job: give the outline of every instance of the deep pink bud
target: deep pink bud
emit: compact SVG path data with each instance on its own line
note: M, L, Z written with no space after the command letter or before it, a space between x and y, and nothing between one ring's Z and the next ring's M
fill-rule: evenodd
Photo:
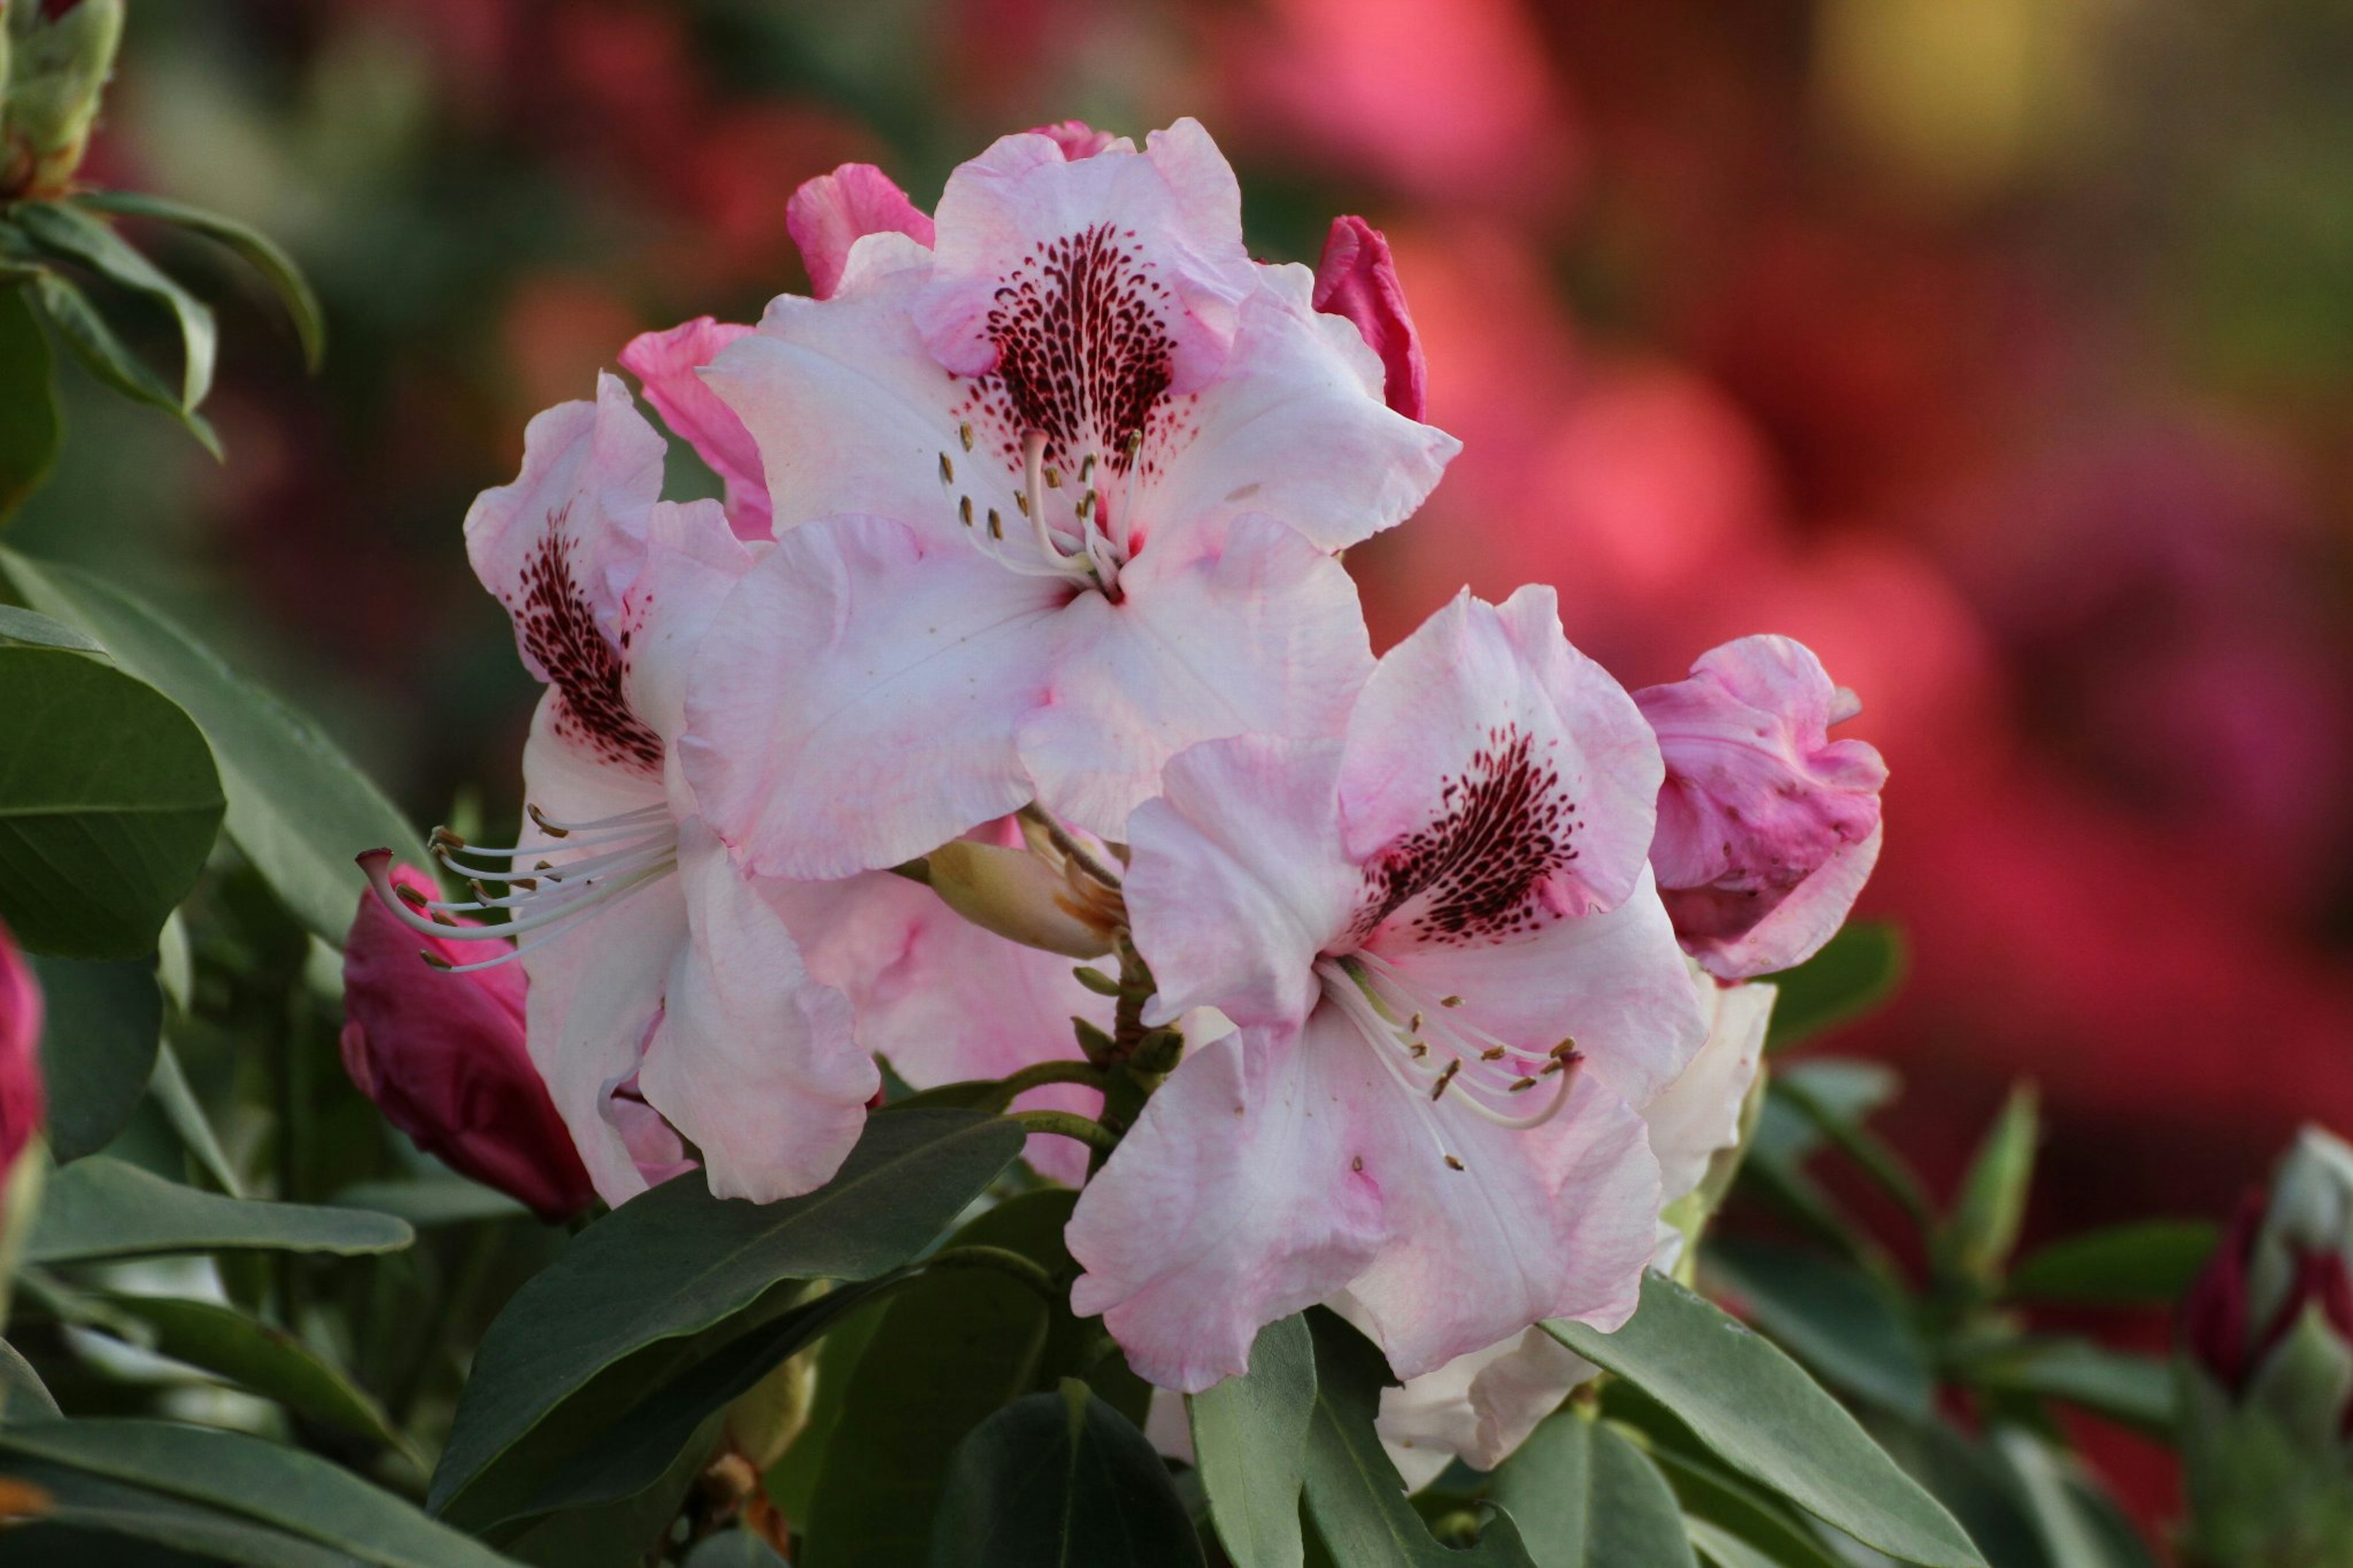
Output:
M462 973L439 971L422 960L420 942L450 965L480 963L494 944L425 938L400 923L371 890L364 893L345 946L345 1023L341 1040L343 1062L353 1082L418 1146L464 1174L512 1196L552 1224L581 1212L596 1195L575 1145L525 1048L525 975L512 963ZM431 898L438 894L423 874L402 865L392 869L393 883Z
M1082 121L1071 119L1051 124L1032 127L1029 133L1047 136L1056 142L1067 162L1073 163L1095 156L1104 151L1116 138L1113 133L1092 128Z
M786 204L786 228L802 256L812 282L812 293L818 300L829 298L839 286L853 243L868 235L885 232L904 233L927 247L934 244L935 232L933 219L915 206L900 187L874 165L847 163L829 174L805 181Z
M1651 858L1665 904L1686 951L1719 979L1742 979L1787 968L1811 955L1842 923L1878 856L1885 766L1875 749L1860 740L1830 741L1827 730L1859 710L1854 696L1835 687L1817 658L1802 645L1782 637L1749 637L1716 647L1694 663L1688 679L1640 690L1634 697L1656 735L1666 767Z
M1391 408L1411 419L1422 420L1426 410L1426 371L1422 352L1385 236L1359 216L1345 216L1334 219L1315 275L1313 301L1315 310L1350 320L1384 363L1386 401Z
M2182 1333L2192 1354L2224 1386L2235 1394L2242 1389L2254 1362L2249 1341L2248 1275L2265 1207L2261 1192L2248 1192L2211 1259L2199 1275L2182 1303Z
M0 1174L4 1174L46 1121L46 1101L38 1053L43 1020L43 999L32 974L5 925L0 925Z

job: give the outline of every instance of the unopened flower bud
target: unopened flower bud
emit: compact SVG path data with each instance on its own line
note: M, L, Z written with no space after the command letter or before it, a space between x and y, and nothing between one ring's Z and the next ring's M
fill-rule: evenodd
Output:
M116 55L124 16L124 0L10 0L6 5L5 98L0 108L0 197L46 196L64 190L80 163Z
M1026 850L958 838L932 852L927 858L930 886L945 904L974 924L1018 943L1078 959L1098 958L1113 950L1112 931L1079 897L1067 876L1043 857Z
M14 1270L15 1254L39 1204L40 1174L46 1163L38 1151L39 1135L46 1122L46 1098L38 1055L43 1022L43 998L32 973L5 925L0 925L0 1317L5 1317L5 1282Z
M581 1212L595 1196L586 1168L524 1046L525 976L513 963L459 972L432 966L419 953L420 938L365 891L346 943L344 963L346 1023L340 1041L345 1067L354 1084L423 1149L466 1175L516 1198L552 1224ZM450 967L480 963L483 943L438 941L421 938ZM406 866L390 870L392 886L427 894L432 884Z
M2306 1129L2280 1167L2268 1205L2251 1195L2184 1303L2182 1316L2182 1447L2190 1512L2187 1561L2212 1568L2341 1568L2353 1564L2353 1149L2317 1129Z

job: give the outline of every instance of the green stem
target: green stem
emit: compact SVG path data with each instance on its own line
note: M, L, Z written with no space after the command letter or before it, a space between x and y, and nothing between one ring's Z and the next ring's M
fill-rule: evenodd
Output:
M1051 1275L1032 1258L1007 1248L983 1245L964 1245L945 1248L923 1261L924 1268L987 1268L1014 1279L1053 1305L1062 1300Z
M1029 1110L1012 1113L1010 1118L1030 1132L1064 1136L1083 1142L1106 1154L1117 1147L1118 1135L1098 1121L1070 1112L1047 1110Z
M1062 1083L1079 1084L1100 1089L1106 1088L1109 1079L1102 1070L1084 1061L1057 1059L1040 1062L1010 1074L999 1081L997 1092L992 1099L993 1109L1003 1110L1022 1093L1041 1086Z
M1772 1088L1813 1123L1821 1133L1901 1207L1925 1236L1936 1227L1935 1213L1917 1178L1882 1141L1835 1112L1800 1085L1790 1082L1785 1075Z

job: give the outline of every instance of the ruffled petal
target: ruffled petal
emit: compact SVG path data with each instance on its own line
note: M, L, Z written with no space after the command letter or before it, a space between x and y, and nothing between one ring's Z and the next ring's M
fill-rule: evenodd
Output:
M1860 740L1830 741L1829 726L1853 714L1856 705L1804 646L1786 637L1751 636L1704 654L1685 680L1644 689L1635 699L1658 736L1667 770L1651 856L1686 946L1715 973L1731 979L1801 963L1839 928L1876 859L1884 766L1876 750Z
M1541 1329L1532 1328L1492 1346L1462 1355L1429 1373L1383 1391L1375 1427L1409 1490L1429 1485L1458 1457L1475 1469L1492 1470L1506 1459L1576 1387L1597 1375L1599 1369L1575 1354Z
M1422 420L1426 408L1426 368L1422 350L1385 236L1359 216L1335 217L1316 269L1313 302L1316 310L1341 317L1352 323L1384 364L1384 395L1388 406L1411 420Z
M1355 1125L1376 1091L1395 1092L1358 1043L1311 1027L1294 1039L1248 1030L1195 1048L1149 1101L1136 1125L1085 1188L1065 1235L1072 1254L1086 1270L1072 1289L1072 1310L1082 1317L1100 1313L1135 1372L1156 1385L1194 1393L1244 1371L1259 1328L1329 1296L1363 1270L1382 1240L1381 1195L1373 1177L1352 1164Z
M1338 563L1288 528L1264 516L1250 515L1145 552L1120 574L1118 604L1097 593L1080 595L1059 618L1049 700L1021 725L1019 751L1042 802L1064 818L1109 837L1120 838L1134 807L1159 792L1162 767L1179 750L1198 742L1239 734L1336 735L1373 661L1355 584Z
M812 1190L828 1181L857 1141L880 1078L873 1062L852 1040L850 1005L839 992L811 980L787 929L703 825L691 821L681 828L679 870L690 934L668 975L665 1016L645 1052L638 1082L645 1099L700 1150L713 1194L767 1203Z
M1227 364L1185 411L1180 432L1145 449L1154 460L1134 507L1142 528L1159 534L1239 508L1278 516L1326 551L1341 549L1403 521L1430 496L1461 444L1452 436L1395 412L1384 400L1385 367L1350 322L1312 309L1313 277L1303 266L1261 268L1261 288L1240 306L1238 328Z
M1369 1099L1356 1131L1366 1171L1378 1189L1389 1236L1376 1259L1349 1285L1372 1335L1400 1378L1414 1378L1549 1318L1568 1317L1612 1330L1631 1315L1652 1247L1659 1205L1659 1174L1638 1115L1596 1077L1581 1073L1561 1114L1532 1131L1500 1128L1443 1097L1434 1102L1381 1078L1388 1093ZM1374 1071L1369 1045L1349 1035L1357 1053Z
M1516 941L1472 945L1409 941L1392 948L1378 936L1369 946L1387 959L1424 998L1462 998L1446 1017L1460 1019L1528 1054L1543 1057L1566 1038L1573 1038L1589 1070L1636 1106L1646 1106L1685 1070L1705 1037L1705 1023L1671 924L1644 868L1632 894L1614 910L1546 922Z
M1708 1028L1704 1043L1682 1074L1643 1109L1651 1147L1661 1164L1663 1203L1670 1204L1698 1188L1715 1153L1737 1142L1742 1106L1756 1078L1777 989L1758 983L1722 988L1704 973L1695 973L1695 985Z
M805 879L835 878L900 863L1026 803L1030 792L1014 745L1017 723L1043 699L1053 616L1069 592L1061 584L1010 574L963 542L929 545L902 524L871 517L841 517L792 530L741 581L707 632L689 679L681 760L703 815L755 873Z
M1638 886L1651 837L1662 764L1656 742L1629 696L1605 671L1566 642L1552 589L1529 585L1497 607L1461 595L1381 658L1349 721L1340 794L1348 851L1385 884L1375 910L1382 946L1508 942L1549 923L1617 907Z
M754 549L735 537L718 501L702 500L690 503L659 503L649 510L644 565L626 595L618 641L624 667L624 690L630 711L664 741L674 740L684 728L685 687L692 658L723 603L757 558Z
M1050 124L1031 128L1030 133L1044 136L1053 141L1060 150L1066 161L1073 162L1094 156L1116 146L1134 151L1132 142L1111 132L1096 129L1079 120L1071 119Z
M934 221L914 205L902 190L875 165L852 163L803 183L786 204L786 228L800 252L811 279L815 299L828 300L838 289L857 241L870 235L897 232L927 247L934 243Z
M1214 1006L1242 1026L1296 1027L1314 1006L1321 984L1312 968L1324 946L1345 930L1361 886L1361 874L1340 852L1335 791L1340 759L1338 743L1255 735L1208 742L1181 752L1165 771L1163 796L1140 805L1130 820L1124 894L1137 948L1152 969L1159 990L1147 1016L1156 1024L1171 1021L1195 1006Z
M735 532L745 540L766 539L772 532L771 508L758 447L739 418L697 374L728 345L755 330L748 325L719 322L705 315L666 331L642 333L621 350L619 363L639 378L645 395L674 435L684 440L725 484L727 514Z

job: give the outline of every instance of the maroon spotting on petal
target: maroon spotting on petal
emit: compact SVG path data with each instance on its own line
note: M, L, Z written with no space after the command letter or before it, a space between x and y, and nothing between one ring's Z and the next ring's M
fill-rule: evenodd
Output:
M553 1224L580 1213L596 1196L587 1173L525 1046L525 975L512 963L459 973L435 967L418 952L419 935L400 922L371 891L364 893L344 950L345 1024L341 1038L342 1057L353 1083L424 1150L461 1173L508 1194ZM424 939L451 966L480 963L486 942ZM394 885L429 899L437 894L426 877L404 865L392 869Z
M1359 216L1335 216L1316 270L1312 303L1317 310L1340 316L1353 323L1384 364L1386 402L1397 412L1417 421L1423 419L1427 404L1425 360L1386 237Z

